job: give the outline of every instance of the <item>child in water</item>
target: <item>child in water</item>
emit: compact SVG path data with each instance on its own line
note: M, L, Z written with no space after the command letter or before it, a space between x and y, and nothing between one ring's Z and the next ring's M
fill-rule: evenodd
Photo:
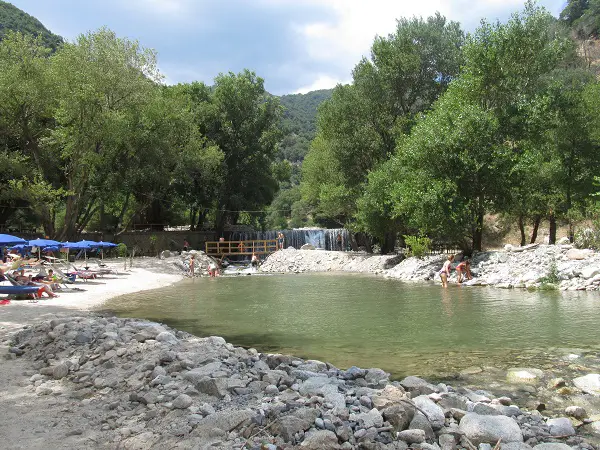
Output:
M462 261L457 265L455 271L456 269L458 279L458 283L462 283L463 279L463 272L465 275L467 280L471 280L473 278L470 269L470 262L469 258L464 258L464 260Z
M449 255L447 259L444 263L442 268L439 272L440 278L441 278L443 287L446 288L448 287L448 278L450 275L451 265L454 260L454 255Z

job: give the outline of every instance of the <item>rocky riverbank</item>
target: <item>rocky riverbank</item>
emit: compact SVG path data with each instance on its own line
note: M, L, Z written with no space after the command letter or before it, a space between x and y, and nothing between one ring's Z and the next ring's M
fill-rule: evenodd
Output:
M600 254L594 251L576 249L569 245L533 245L524 247L507 246L503 251L478 252L474 254L471 260L471 270L475 278L464 285L486 285L502 288L536 288L552 286L562 290L598 290L600 286ZM290 248L270 255L260 269L265 272L291 273L336 271L373 273L406 281L418 281L439 280L438 273L447 255L437 255L420 258L411 257L405 259L401 256L380 256L316 250L295 250ZM453 271L449 281L456 282L456 275Z
M330 449L404 449L408 447L430 450L462 448L488 450L500 440L500 449L595 449L593 442L583 437L586 433L600 433L600 416L575 405L566 408L563 417L548 419L536 410L528 412L515 405L509 396L495 397L489 392L429 383L417 377L408 377L398 382L390 382L388 374L379 369L338 369L327 363L235 347L218 337L199 338L163 325L139 320L85 316L58 318L28 327L16 334L2 367L4 371L0 436L4 448L110 448L129 449L170 448L193 449L275 449L279 448ZM568 383L591 396L600 396L600 374L591 374ZM38 414L45 418L46 438L27 432L26 418ZM540 374L533 369L516 369L508 376L526 384ZM14 366L20 368L7 378L6 371ZM2 421L15 420L12 427ZM58 446L57 433L63 436Z

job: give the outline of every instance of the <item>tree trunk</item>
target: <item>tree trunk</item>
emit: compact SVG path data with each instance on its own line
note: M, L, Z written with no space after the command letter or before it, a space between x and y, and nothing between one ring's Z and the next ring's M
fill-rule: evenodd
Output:
M381 248L381 253L382 255L392 253L394 252L396 240L396 233L394 232L386 232L384 238Z
M349 233L350 244L353 251L357 252L359 248L356 237L354 233Z
M518 224L520 232L521 239L520 242L520 246L524 246L526 242L525 228L524 223L524 219L522 215L520 215L518 219Z
M477 218L475 227L473 231L473 250L480 251L482 250L483 226L484 213L482 209L480 209Z
M533 224L532 234L531 236L530 243L532 244L536 242L539 228L541 221L541 215L540 217L539 215L535 217Z
M557 230L556 217L553 211L550 213L549 222L549 244L553 246L556 242L556 234Z
M569 228L568 235L570 243L574 243L574 226L571 220L569 220Z

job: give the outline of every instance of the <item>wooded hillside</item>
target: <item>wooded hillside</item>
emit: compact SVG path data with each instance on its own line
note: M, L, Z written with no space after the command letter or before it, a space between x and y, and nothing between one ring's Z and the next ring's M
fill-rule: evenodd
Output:
M41 37L42 42L44 46L54 50L64 41L61 37L49 31L39 20L23 11L11 4L0 0L0 41L4 38L8 30L17 31L23 33Z

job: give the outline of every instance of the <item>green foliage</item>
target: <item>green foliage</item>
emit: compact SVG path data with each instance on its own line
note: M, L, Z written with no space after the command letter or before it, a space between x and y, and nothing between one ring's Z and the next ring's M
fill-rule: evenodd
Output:
M117 255L120 257L127 257L128 251L128 250L127 246L123 243L119 243L116 248Z
M549 265L548 270L546 274L540 281L543 285L556 285L560 283L560 280L556 260L553 259Z
M597 37L600 32L600 0L569 0L567 4L560 15L560 19L567 25L571 27L576 36L581 39L586 39L589 37Z
M310 143L315 136L316 132L317 110L322 103L331 97L332 89L311 91L305 94L298 94L284 95L278 98L283 108L282 121L282 125L285 136L280 144L280 157L291 162L301 162L304 158L309 149Z
M55 50L63 43L63 38L52 33L38 20L18 8L7 2L0 0L0 41L4 39L10 31L19 32L26 35L30 35L35 37L39 36L43 46Z
M459 26L438 14L425 20L418 18L399 20L395 33L385 37L377 37L373 44L370 59L363 59L353 70L353 84L344 86L339 85L334 89L332 97L319 108L318 133L303 164L302 194L305 201L311 206L316 220L331 221L353 228L366 229L371 233L382 238L385 225L373 226L379 215L383 223L391 219L378 212L377 194L363 201L361 207L373 208L367 211L358 211L358 202L370 172L390 157L402 136L410 131L416 120L447 87L451 79L458 73L462 58L460 48L465 38Z
M405 235L403 236L405 243L409 249L409 256L413 256L419 258L421 258L427 254L431 250L432 242L428 237L422 236L417 236Z

